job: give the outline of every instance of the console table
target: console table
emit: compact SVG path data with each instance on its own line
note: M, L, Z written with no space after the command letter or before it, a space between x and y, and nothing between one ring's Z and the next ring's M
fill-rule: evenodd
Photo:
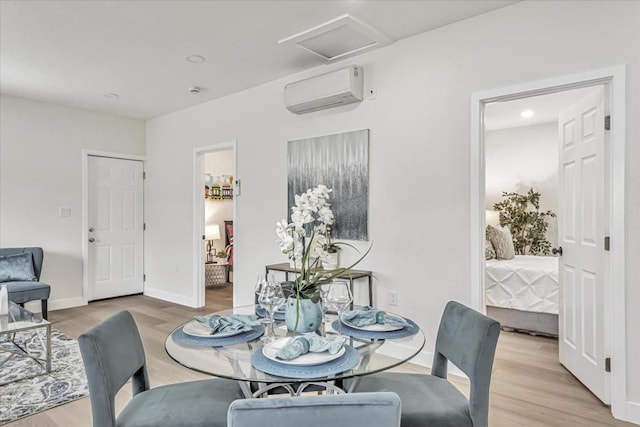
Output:
M354 280L366 278L368 281L368 286L369 306L373 307L372 278L372 271L356 270L351 270L336 277L349 280L350 288L353 295L354 288L353 284ZM293 268L287 263L280 263L279 264L265 265L265 270L267 275L271 271L284 272L286 280L289 281L289 273L299 273L300 269Z

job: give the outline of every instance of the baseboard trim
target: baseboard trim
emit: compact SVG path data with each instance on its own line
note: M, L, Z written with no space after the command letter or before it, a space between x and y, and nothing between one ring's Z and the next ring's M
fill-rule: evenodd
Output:
M75 297L71 298L52 300L48 300L48 311L53 311L76 307L87 305L83 297ZM32 301L25 304L25 308L33 313L41 313L41 303L38 299L38 301Z
M626 406L625 410L626 414L623 418L618 419L639 425L640 425L640 403L636 402L627 401L625 406Z
M381 354L399 359L404 359L410 355L415 347L411 347L403 344L386 341L384 346L380 350ZM408 362L410 363L430 369L432 365L434 354L433 352L423 350ZM448 373L459 377L468 378L461 370L451 363L448 363Z
M151 288L145 286L143 293L146 297L147 296L169 302L182 305L193 308L198 308L194 303L194 298L186 296L169 292L162 290Z

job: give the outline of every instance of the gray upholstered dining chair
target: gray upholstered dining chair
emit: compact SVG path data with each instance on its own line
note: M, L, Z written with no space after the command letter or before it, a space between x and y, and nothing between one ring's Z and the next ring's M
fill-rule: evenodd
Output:
M228 427L250 427L254 426L267 427L353 427L357 426L378 427L400 427L401 402L398 395L391 392L377 392L373 393L339 394L331 395L237 400L230 405L228 413Z
M356 392L389 391L397 392L402 402L402 427L428 426L433 427L488 427L489 394L491 375L496 346L500 331L500 323L478 312L457 302L451 301L446 306L442 317L437 336L431 375L420 374L384 373L364 377L356 388ZM447 364L449 360L469 377L471 387L469 400L447 380Z
M188 382L163 386L150 389L144 350L135 321L129 312L123 310L113 315L79 337L79 344L88 380L94 427L134 426L207 426L226 427L227 409L234 400L244 398L236 382L230 380L214 379ZM133 398L116 418L114 404L115 395L130 378L132 378Z

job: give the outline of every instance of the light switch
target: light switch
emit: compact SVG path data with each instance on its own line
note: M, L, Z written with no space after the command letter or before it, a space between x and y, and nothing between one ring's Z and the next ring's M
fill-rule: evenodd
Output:
M63 207L59 208L59 216L62 217L70 217L71 215L71 208L67 207Z

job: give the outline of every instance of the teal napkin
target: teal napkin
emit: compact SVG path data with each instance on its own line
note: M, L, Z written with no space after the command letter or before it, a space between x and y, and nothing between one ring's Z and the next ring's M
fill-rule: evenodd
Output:
M233 314L234 315L222 316L217 315L199 316L194 317L195 320L208 326L212 330L211 335L213 335L238 331L243 332L250 331L253 326L260 324L255 317L249 315Z
M347 322L355 326L360 327L376 324L383 324L396 327L404 327L409 326L409 323L401 317L390 314L367 306L360 310L353 310L342 314L342 320Z
M346 342L346 338L343 337L331 340L318 335L314 332L312 332L297 336L289 339L285 345L276 352L276 358L284 360L292 360L300 356L309 352L322 352L327 351L331 354L336 354L343 347Z

